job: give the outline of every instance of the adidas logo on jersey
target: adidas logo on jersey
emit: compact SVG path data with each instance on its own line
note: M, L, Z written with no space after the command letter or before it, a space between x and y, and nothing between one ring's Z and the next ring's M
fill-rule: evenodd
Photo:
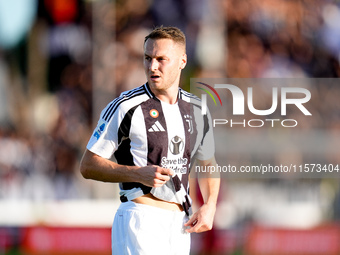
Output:
M165 130L162 126L159 121L156 121L151 127L148 131L149 132L165 132Z

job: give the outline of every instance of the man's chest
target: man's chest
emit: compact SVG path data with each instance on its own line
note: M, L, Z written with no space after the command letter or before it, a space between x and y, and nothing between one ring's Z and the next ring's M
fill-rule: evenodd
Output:
M130 133L129 137L131 140L131 149L138 152L138 148L147 154L147 160L148 164L153 164L162 165L163 167L180 168L183 164L186 165L190 157L190 137L193 126L189 108L184 106L180 103L173 105L166 104L161 102L146 102L138 107L132 116Z

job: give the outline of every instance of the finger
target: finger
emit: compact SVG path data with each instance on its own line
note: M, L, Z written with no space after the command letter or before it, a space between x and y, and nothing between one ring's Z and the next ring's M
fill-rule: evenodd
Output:
M164 168L160 168L160 173L164 175L172 175L170 176L174 175L174 173L172 169Z
M197 223L197 222L196 220L196 224L193 225L186 229L186 232L190 233L199 232L201 231L199 231L202 225L203 224Z
M197 222L198 220L195 214L183 225L186 226L194 226Z
M165 182L170 180L170 177L167 175L163 175L160 173L156 173L155 175L155 179L162 181L164 181Z
M163 186L166 182L166 181L158 179L154 179L154 182L153 187L159 187Z

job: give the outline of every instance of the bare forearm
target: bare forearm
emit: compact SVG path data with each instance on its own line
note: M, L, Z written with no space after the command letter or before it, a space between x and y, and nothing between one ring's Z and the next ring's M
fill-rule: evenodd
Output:
M218 196L220 185L220 178L201 178L197 181L199 181L199 184L202 196L203 196L204 203L216 206Z
M210 177L210 178L205 175L201 175L198 180L200 189L204 200L204 204L197 210L185 225L189 228L186 231L190 233L197 232L197 233L207 231L212 229L214 217L216 211L216 207L217 201L220 185L220 178L214 177ZM216 164L215 158L211 158L213 159L198 162L198 164L209 166Z
M170 180L169 176L174 174L172 170L164 168L157 166L146 166L142 167L134 166L121 165L99 156L87 150L86 150L81 161L80 168L81 173L85 179L91 179L106 182L138 182L151 187L159 187L163 185Z
M219 175L214 175L213 177L209 176L209 173L200 173L198 180L200 188L203 198L205 204L212 204L216 205L219 191L220 187L220 180ZM208 166L216 166L216 162L215 157L211 159L206 161L201 161L198 163Z
M132 182L136 181L136 173L137 167L131 166L120 165L116 163L106 159L100 157L87 150L84 154L80 166L80 171L84 178L89 179L106 182Z

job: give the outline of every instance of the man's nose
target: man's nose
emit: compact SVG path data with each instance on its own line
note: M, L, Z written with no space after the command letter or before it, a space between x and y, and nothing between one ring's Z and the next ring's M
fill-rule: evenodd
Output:
M152 59L150 63L150 70L153 71L158 69L158 61L156 59Z

